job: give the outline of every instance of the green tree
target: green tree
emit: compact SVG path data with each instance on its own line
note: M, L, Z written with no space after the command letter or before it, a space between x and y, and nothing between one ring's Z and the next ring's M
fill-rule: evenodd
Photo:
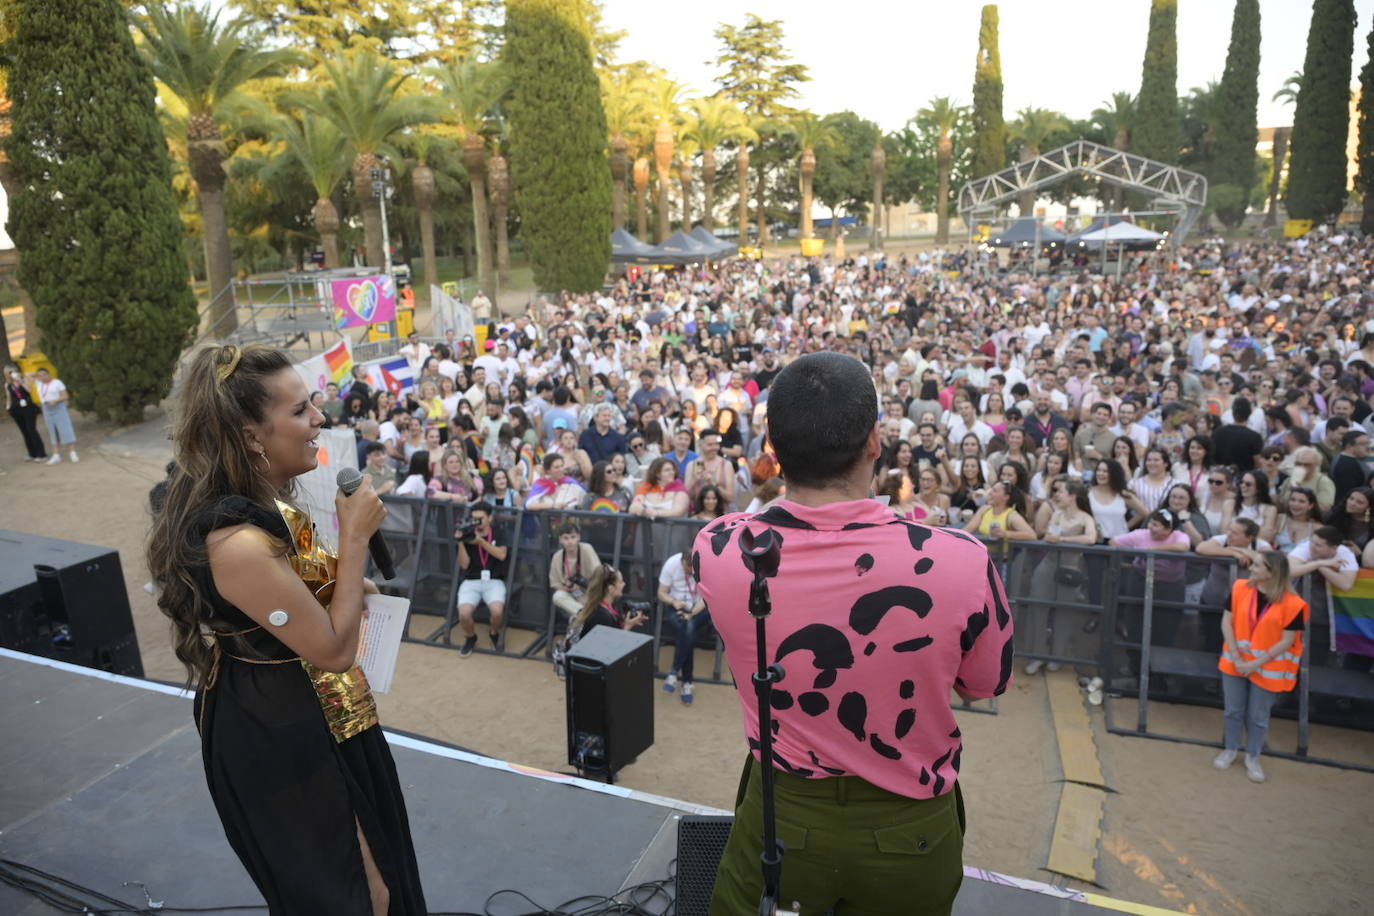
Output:
M1214 80L1204 86L1192 88L1187 96L1180 100L1183 142L1178 160L1180 164L1214 179L1215 146L1217 141L1221 98L1221 84Z
M1136 100L1133 94L1123 91L1117 91L1091 114L1092 122L1102 131L1104 143L1114 149L1126 152L1131 150L1131 134L1136 120ZM1106 205L1118 211L1124 207L1124 190L1114 186L1111 190L1099 189L1098 193Z
M1356 13L1353 0L1314 0L1301 85L1298 95L1290 146L1291 163L1286 206L1291 218L1322 221L1334 218L1342 210L1347 194L1347 168L1346 147L1349 125L1350 85Z
M371 173L382 166L383 157L398 162L402 159L393 142L404 128L425 121L430 117L428 106L422 97L408 93L408 76L399 70L394 62L369 49L357 48L320 63L322 82L317 91L294 92L287 96L288 103L332 121L344 135L352 155L353 189L363 214L367 265L374 267L383 267L388 239L383 238L379 197L373 195Z
M688 104L692 112L684 133L684 139L692 141L700 147L702 157L703 225L708 231L714 231L715 220L714 215L715 191L718 173L717 150L725 144L733 142L744 144L758 141L758 135L749 125L747 118L732 99L722 96L691 100Z
M999 14L996 4L988 4L982 8L971 114L974 147L972 162L973 176L981 177L999 171L1007 165L1007 131L1003 116L1003 89L999 45Z
M222 23L219 12L208 7L190 4L176 8L150 4L145 16L134 18L141 36L144 55L158 84L184 109L187 160L199 203L204 233L212 329L219 335L231 333L237 326L235 302L232 288L233 262L225 204L226 171L223 164L228 155L224 127L237 122L254 101L243 90L253 82L282 74L300 58L290 50L261 48L251 22L244 17Z
M787 156L778 140L783 132L777 128L796 113L787 103L799 95L798 84L810 80L808 68L792 61L783 43L784 33L782 20L763 20L752 12L741 27L722 23L714 33L721 46L716 59L708 62L721 69L716 81L721 93L735 100L749 118L751 126L760 136L760 141L748 158L755 171L754 189L758 207L759 245L767 244L768 218L769 173L787 162ZM741 181L741 192L747 192Z
M1208 175L1214 190L1229 185L1239 189L1241 204L1238 209L1224 206L1213 200L1213 210L1222 222L1234 228L1242 221L1256 178L1256 159L1255 148L1258 136L1257 115L1261 28L1259 0L1237 0L1234 10L1230 43L1219 91L1212 172Z
M196 322L195 300L188 286L182 250L183 231L170 185L171 168L165 139L156 114L152 76L135 49L125 12L112 0L73 0L64 4L26 3L17 7L12 36L4 51L10 63L7 91L13 106L12 132L5 145L21 191L9 200L8 232L24 255L19 267L19 282L35 296L46 349L67 381L77 405L102 417L132 422L169 392L174 368Z
M1177 0L1151 0L1148 32L1141 86L1137 101L1137 117L1132 139L1134 152L1157 161L1173 164L1178 162L1182 144L1180 115L1177 91L1177 38L1176 34Z
M649 100L645 83L641 76L622 69L603 69L600 73L603 109L607 120L610 148L610 168L613 185L613 228L624 228L626 220L626 185L631 166L638 153L637 142L646 131L649 115Z
M954 155L953 136L960 122L968 116L969 109L956 105L949 97L937 97L917 113L917 120L936 136L937 189L935 206L937 218L936 244L946 244L949 240L949 196Z
M838 235L837 211L841 209L852 215L862 212L873 200L873 187L870 174L872 151L880 143L882 135L878 125L850 111L828 114L823 120L837 135L839 142L832 147L822 146L816 149L816 169L814 181L814 196L831 211L831 239Z
M443 0L312 0L233 0L233 4L253 19L265 25L276 38L289 45L309 49L320 56L331 57L346 49L366 46L393 58L419 62L474 56L481 52L490 58L499 45L500 3L496 0L465 0L461 4Z
M612 199L611 176L605 165L608 131L589 40L588 6L581 0L510 0L507 6L504 54L514 81L509 103L510 159L516 200L521 212L523 237L532 262L535 285L544 290L590 291L602 285L609 261Z
M671 235L671 218L669 202L669 194L677 134L683 121L682 110L685 103L686 87L679 83L666 77L660 77L648 85L648 104L650 113L655 120L653 148L656 171L658 179L658 218L655 242L660 244ZM682 229L690 229L684 216ZM684 199L684 214L687 205Z
M1361 231L1367 235L1374 231L1374 29L1372 29L1366 41L1370 55L1360 73L1361 96L1359 106L1358 135L1358 158L1359 170L1356 185L1362 199Z
M304 173L316 196L312 214L313 227L319 235L327 269L340 267L338 236L341 221L338 209L333 201L334 192L349 174L351 161L343 134L333 122L314 114L305 113L298 116L280 115L269 126L270 135L278 139L287 155L270 157L267 169L272 170L281 169L283 163L293 160Z
M1010 126L1010 134L1013 140L1020 144L1020 161L1024 163L1036 159L1041 153L1052 136L1058 132L1068 130L1070 126L1066 118L1060 113L1041 108L1027 107L1017 112L1017 118ZM1034 202L1037 195L1033 190L1022 193L1019 203L1020 215L1026 217L1033 215Z
M800 230L802 239L813 238L813 223L811 211L814 198L814 181L817 167L816 154L817 149L838 147L842 141L839 132L832 126L810 112L801 112L782 128L799 149L798 161L801 193Z

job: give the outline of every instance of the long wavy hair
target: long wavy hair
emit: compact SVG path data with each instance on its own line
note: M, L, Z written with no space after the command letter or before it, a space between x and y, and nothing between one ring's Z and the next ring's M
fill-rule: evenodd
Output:
M589 578L586 592L583 601L583 606L572 623L573 626L582 627L597 608L603 604L610 589L621 575L617 569L609 564L603 564L595 570Z
M196 531L197 516L226 497L241 496L273 512L275 498L289 498L289 493L276 491L261 471L261 460L249 450L243 427L264 422L272 399L268 379L293 365L284 353L265 346L237 347L230 345L204 348L192 356L172 411L175 470L170 476L162 509L155 515L145 551L153 581L159 586L158 605L171 622L175 654L187 669L187 687L204 682L214 660L207 632L214 607L204 585L208 563L207 547Z

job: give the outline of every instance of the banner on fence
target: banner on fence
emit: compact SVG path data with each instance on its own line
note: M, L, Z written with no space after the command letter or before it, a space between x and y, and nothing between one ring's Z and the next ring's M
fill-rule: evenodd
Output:
M331 298L335 309L336 327L340 329L396 321L396 306L397 302L395 281L389 277L379 275L335 280L331 282Z
M1338 652L1374 656L1374 570L1361 570L1357 574L1357 579L1349 591L1332 590L1332 627L1335 634L1335 647Z

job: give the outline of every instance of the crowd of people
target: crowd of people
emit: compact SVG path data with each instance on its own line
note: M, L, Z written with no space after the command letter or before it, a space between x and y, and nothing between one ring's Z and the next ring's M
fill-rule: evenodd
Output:
M843 263L820 260L734 261L710 268L646 272L594 294L542 298L521 316L492 323L483 348L450 332L442 342L411 337L402 350L414 367L415 388L400 397L357 380L341 395L332 387L314 397L331 422L357 430L360 458L380 492L538 509L576 509L707 520L729 511L764 508L786 493L763 431L769 384L799 354L824 350L849 354L865 363L879 400L883 454L874 467L874 492L902 517L1007 541L1069 542L1234 557L1244 571L1264 549L1289 554L1295 577L1312 574L1347 589L1360 567L1374 567L1370 442L1374 421L1374 316L1367 293L1374 244L1332 231L1296 240L1231 244L1215 240L1139 257L1118 278L999 269L993 255L967 252L865 253ZM1030 655L1072 656L1081 626L1052 607L1093 593L1093 564L1059 551L1042 572L1025 571L1047 626L1026 628ZM1156 594L1225 604L1225 583L1192 582L1182 563L1155 566Z

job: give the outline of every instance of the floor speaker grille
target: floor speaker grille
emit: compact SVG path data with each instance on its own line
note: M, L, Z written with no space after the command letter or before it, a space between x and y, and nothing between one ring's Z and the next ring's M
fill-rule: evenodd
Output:
M679 916L708 916L718 867L733 823L733 816L683 816L679 822L676 873L676 902L675 913Z

